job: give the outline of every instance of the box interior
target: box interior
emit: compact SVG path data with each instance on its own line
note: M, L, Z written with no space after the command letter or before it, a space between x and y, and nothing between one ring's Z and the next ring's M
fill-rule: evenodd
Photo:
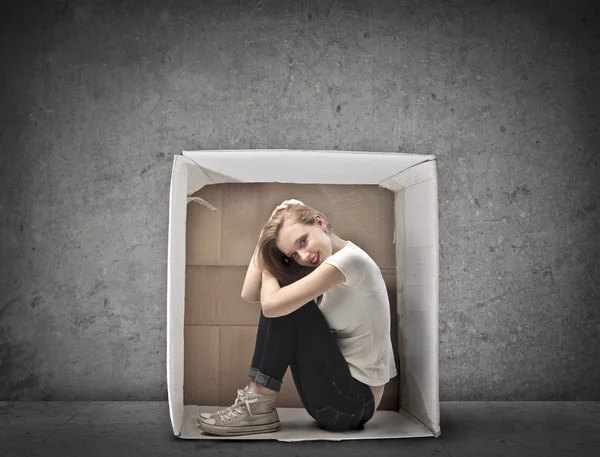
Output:
M396 271L393 239L394 227L394 192L372 185L313 185L269 183L224 183L204 187L191 197L199 197L220 210L215 211L193 201L187 205L186 250L186 275L184 331L184 405L230 406L236 398L237 390L248 384L247 374L253 353L261 304L250 304L243 301L240 296L245 275L261 231L275 207L286 199L295 198L320 211L326 216L337 235L358 245L370 255L380 268L388 290L392 332L391 336L398 368L398 340L396 290ZM301 403L288 368L277 402L276 407L302 408ZM399 384L396 376L386 386L379 410L399 410Z

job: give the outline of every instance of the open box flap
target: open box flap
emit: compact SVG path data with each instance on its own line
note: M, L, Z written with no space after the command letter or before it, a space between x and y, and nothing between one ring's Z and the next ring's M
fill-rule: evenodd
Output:
M183 423L183 369L184 365L183 354L184 310L185 270L185 228L187 197L187 158L175 155L173 164L170 190L168 245L167 292L167 383L170 415L174 434L179 437Z
M396 233L400 238L397 247L398 316L399 334L402 340L398 343L403 349L400 354L402 392L401 407L429 428L438 437L440 433L438 320L439 304L439 238L437 174L434 161L428 161L410 168L387 180L382 186L396 191Z
M211 413L220 409L216 407L185 405L184 423L180 438L185 439L234 440L275 440L287 442L293 442L319 440L336 441L373 439L388 439L426 437L432 437L433 433L424 425L412 416L403 411L379 411L365 426L364 430L350 430L342 432L333 432L320 428L315 421L304 408L277 408L280 420L284 425L279 431L268 433L252 435L230 436L220 436L205 434L196 424L197 415L204 412Z
M228 182L266 182L312 184L377 184L400 172L417 164L434 158L434 156L394 153L350 151L272 150L215 150L211 151L183 151L183 155L194 161L213 184Z
M182 428L184 411L183 392L184 366L184 327L185 295L186 224L188 195L211 181L194 162L182 155L174 155L170 189L167 273L167 382L170 413L174 434L179 437Z

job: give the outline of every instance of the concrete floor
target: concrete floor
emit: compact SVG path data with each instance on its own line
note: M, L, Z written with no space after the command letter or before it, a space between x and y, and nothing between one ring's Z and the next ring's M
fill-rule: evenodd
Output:
M197 456L212 455L249 457L255 455L302 456L367 455L412 457L417 456L463 457L472 456L539 456L550 457L559 456L596 457L600 448L600 402L441 402L442 434L439 438L361 441L284 443L275 441L246 441L180 440L173 436L167 402L5 402L0 404L0 454L5 457L31 456L135 456L140 455Z

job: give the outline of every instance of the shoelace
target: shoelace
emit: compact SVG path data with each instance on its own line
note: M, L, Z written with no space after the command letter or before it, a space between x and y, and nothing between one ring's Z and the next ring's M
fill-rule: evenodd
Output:
M256 398L247 398L247 393L242 390L238 390L238 396L234 404L225 410L217 412L218 415L221 420L237 418L240 413L241 415L244 411L244 406L246 407L250 415L253 416L250 405L255 403L260 400Z
M217 415L224 414L234 408L235 408L244 402L246 391L242 389L238 389L237 392L237 397L233 405L232 405L228 407L223 410L217 412Z

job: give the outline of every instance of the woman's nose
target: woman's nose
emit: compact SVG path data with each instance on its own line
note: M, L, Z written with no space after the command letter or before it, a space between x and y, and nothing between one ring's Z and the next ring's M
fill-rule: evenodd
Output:
M306 251L302 251L301 256L302 260L305 262L309 262L311 255Z

